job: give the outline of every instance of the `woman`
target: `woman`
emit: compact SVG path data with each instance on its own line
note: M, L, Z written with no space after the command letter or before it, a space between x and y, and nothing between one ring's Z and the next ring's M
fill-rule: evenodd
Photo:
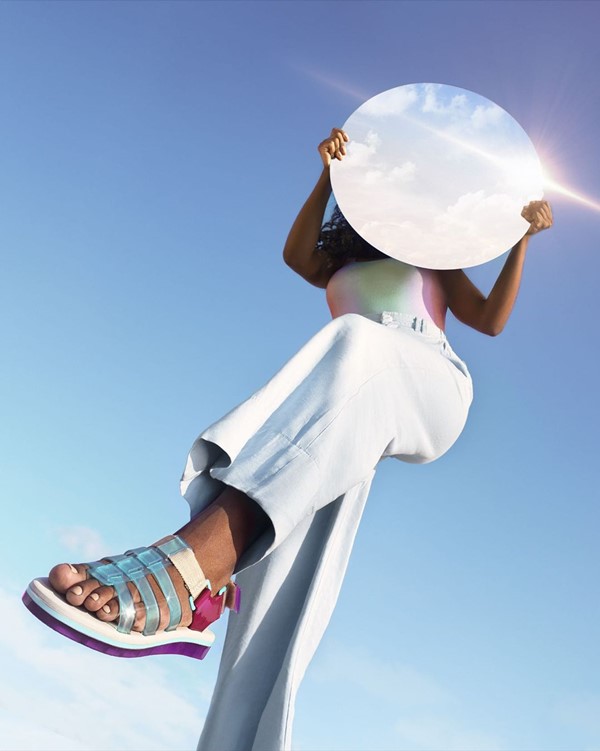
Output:
M284 261L311 284L325 289L333 318L257 392L203 432L192 446L181 480L181 492L191 505L192 520L176 533L152 545L88 564L54 566L48 578L32 581L23 599L31 611L54 629L93 648L123 657L168 652L203 658L214 637L207 627L228 607L239 611L240 589L244 589L244 608L230 619L216 687L199 748L209 751L289 749L295 694L333 611L376 465L388 456L415 463L430 463L448 450L462 432L473 396L471 377L465 364L452 350L443 332L447 307L462 322L487 335L497 335L504 327L516 298L529 236L553 225L549 204L533 201L521 214L531 223L527 234L514 246L490 295L486 299L461 270L439 271L415 268L385 256L357 235L336 209L331 221L321 226L331 190L329 175L331 159L344 159L348 134L336 127L318 148L324 167L317 183L294 223L284 249ZM357 595L359 614L370 606Z

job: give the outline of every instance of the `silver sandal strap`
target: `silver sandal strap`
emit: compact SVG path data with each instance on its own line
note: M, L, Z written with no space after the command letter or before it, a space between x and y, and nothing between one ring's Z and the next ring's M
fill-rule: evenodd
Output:
M98 561L93 563L87 564L87 571L89 576L95 579L105 586L110 586L114 588L119 604L119 618L117 626L117 631L127 634L131 632L132 627L134 623L136 611L132 596L126 583L126 579L124 573L113 562L107 562Z

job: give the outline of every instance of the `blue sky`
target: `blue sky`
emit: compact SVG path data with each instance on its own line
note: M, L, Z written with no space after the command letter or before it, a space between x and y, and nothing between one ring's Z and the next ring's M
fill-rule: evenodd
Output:
M371 95L408 82L442 82L478 92L510 112L527 131L542 158L566 184L600 201L597 82L599 5L594 2L434 2L0 3L0 203L2 387L1 476L4 509L1 653L0 744L4 749L168 750L194 749L218 666L219 646L201 663L170 656L120 662L80 648L43 629L18 602L25 584L63 559L85 560L150 542L184 524L188 511L177 486L188 450L198 433L258 388L329 319L324 291L310 286L284 265L281 255L288 230L321 171L316 145ZM488 338L448 317L447 336L472 373L476 395L464 433L447 455L427 466L385 461L378 470L334 617L299 692L294 747L300 751L593 751L600 743L597 462L599 213L550 193L556 226L530 243L520 294L512 316L500 337ZM468 271L487 295L506 256ZM357 621L356 592L368 589L380 607L374 616ZM215 629L222 644L225 623Z

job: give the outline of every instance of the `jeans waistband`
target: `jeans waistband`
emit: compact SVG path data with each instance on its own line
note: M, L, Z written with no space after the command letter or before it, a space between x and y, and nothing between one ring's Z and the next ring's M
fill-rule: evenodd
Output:
M404 327L409 328L429 339L441 342L447 341L445 333L430 320L410 313L406 313L395 311L384 311L374 314L361 314L370 319L392 328Z
M471 402L473 398L473 388L472 379L467 364L455 353L447 339L445 332L438 327L430 320L413 314L396 311L383 311L376 314L361 314L370 319L391 328L405 328L412 329L427 342L438 344L440 353L453 363L466 379L468 386Z

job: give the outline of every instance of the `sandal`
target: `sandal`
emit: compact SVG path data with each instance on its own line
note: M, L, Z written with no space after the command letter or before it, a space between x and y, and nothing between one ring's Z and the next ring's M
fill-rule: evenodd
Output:
M88 577L114 588L119 602L119 616L117 622L104 622L83 608L69 604L64 595L59 594L51 587L47 578L33 579L22 598L25 605L37 618L56 631L90 648L119 657L138 657L156 654L179 654L203 660L216 635L206 627L221 616L226 606L239 613L241 589L232 581L213 596L209 580L204 575L189 545L177 535L172 535L159 545L132 549L123 555L108 557L103 561L86 564ZM180 627L182 608L171 579L166 570L171 565L177 569L189 594L192 611L192 622L189 627ZM156 633L160 618L158 603L147 578L152 573L168 605L170 615L169 624L164 631ZM135 605L126 582L132 582L138 590L146 611L146 620L143 632L132 632L135 616Z

